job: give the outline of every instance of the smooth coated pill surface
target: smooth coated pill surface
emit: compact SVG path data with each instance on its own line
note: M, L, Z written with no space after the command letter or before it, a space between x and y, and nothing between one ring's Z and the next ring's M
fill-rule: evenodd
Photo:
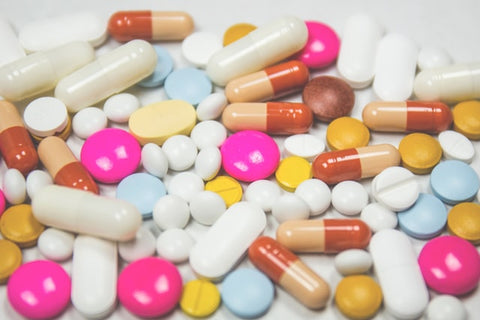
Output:
M165 80L168 76L173 70L174 66L174 62L169 52L164 48L158 45L153 46L157 55L157 63L155 68L152 74L140 81L137 85L141 87L149 88L158 87L164 84Z
M42 97L34 100L27 105L23 114L24 124L31 134L41 137L51 136L62 132L67 126L69 119L66 106L62 101L52 97Z
M212 146L216 147L220 147L226 138L227 136L227 131L225 127L221 122L212 120L206 120L202 121L195 125L190 134L191 139L192 139L199 150L203 149L203 148Z
M57 261L64 261L68 259L72 256L74 244L75 234L54 228L48 228L42 232L38 239L37 246L38 244L38 249L43 256L50 260Z
M281 160L275 172L276 181L283 189L290 192L294 192L298 186L304 181L308 179L312 178L312 174L311 165L308 161L303 158L295 156L290 156Z
M420 48L419 53L418 51L417 65L420 70L423 70L448 66L452 64L452 58L444 48L433 46L425 46Z
M442 149L445 159L452 160L458 160L470 163L473 159L475 155L475 149L471 141L464 135L456 131L450 130L445 130L438 135L438 139Z
M162 178L167 174L168 170L168 160L162 148L158 145L154 143L147 143L142 147L141 156L141 160L143 167L148 173L158 177Z
M20 204L24 202L26 198L26 182L25 178L20 171L14 168L6 170L3 177L2 187L4 196L8 203L15 205Z
M221 175L209 181L205 185L205 190L216 192L218 194L222 197L228 207L235 203L241 201L243 194L243 190L242 186L238 181L231 177L225 175Z
M352 275L342 279L337 286L335 292L335 303L340 312L345 315L350 319L369 319L375 315L380 308L382 301L382 292L380 287L374 279L365 275Z
M203 31L199 32L195 32L186 37L182 42L181 48L183 57L190 63L195 66L199 68L205 68L209 60L213 54L222 48L221 38L215 33Z
M284 141L283 147L286 153L291 156L298 156L304 158L309 161L312 162L314 158L325 150L325 143L318 137L314 135L306 133L307 134L296 134L288 136Z
M0 284L6 283L11 274L22 264L22 253L19 247L15 243L5 239L0 239L0 254L2 257L0 264Z
M451 234L455 235L469 241L475 245L480 242L480 205L476 203L468 202L463 202L465 203L460 203L451 208L448 214L447 222L448 230Z
M36 245L37 240L46 227L39 221L38 221L32 213L32 206L28 204L19 204L11 206L2 214L0 222L0 232L3 237L4 238L13 242L22 248L27 248Z
M334 120L327 126L326 139L328 147L332 150L338 150L361 147L367 146L370 139L370 132L366 125L357 119L349 117L341 117Z
M46 172L42 170L33 170L27 175L26 182L26 188L27 194L30 199L33 199L38 190L42 189L45 186L53 184L53 180L51 176ZM0 212L4 212L1 209L1 205L0 206ZM0 202L1 203L1 199Z
M213 179L218 173L221 168L221 153L219 148L213 146L211 147L207 147L201 150L197 155L194 165L194 170L196 174L200 176L203 180L207 181Z
M0 38L4 44L2 52L0 56L0 66L7 64L17 59L22 58L26 55L24 50L10 22L4 18L0 18Z
M219 307L221 300L220 293L216 285L209 281L204 279L196 279L188 282L183 286L182 296L179 303L182 311L190 316L198 318L206 317L214 313Z
M427 174L431 172L434 167L439 163L442 157L442 150L439 142L432 136L422 133L411 133L404 137L399 143L398 150L400 153L402 162L402 166L413 172L415 174Z
M177 174L171 178L167 187L168 194L179 196L186 201L190 202L194 195L204 190L204 182L202 178L196 174L192 172L188 171L184 171Z
M343 251L336 255L334 261L334 265L337 271L344 276L364 273L369 271L373 264L371 256L367 251L360 249L349 249Z
M198 120L202 121L207 120L212 120L218 118L222 113L224 109L227 104L227 99L224 94L225 93L220 92L216 92L209 95L202 100L198 105L196 109L196 113Z
M315 216L319 215L323 213L329 208L331 201L331 191L327 184L322 181L318 179L307 179L300 183L295 190L295 194L305 201L309 207L310 211L310 216Z
M245 193L245 200L256 203L266 212L270 212L273 206L278 200L281 196L282 192L278 184L270 180L261 179L253 182L249 184L246 188Z
M439 295L430 300L426 312L426 318L429 320L468 320L468 314L466 309L461 300L453 296L449 295Z
M207 225L212 225L226 210L226 206L225 202L221 196L217 193L212 191L205 190L193 196L189 204L190 213L193 219L202 224Z
M165 81L164 88L166 94L169 99L176 100L183 100L193 105L197 105L212 92L212 83L203 70L190 67L177 69L168 75Z
M108 121L106 114L103 110L95 107L88 107L81 110L74 115L72 121L72 128L74 133L79 137L83 139L87 138L94 133L107 127Z
M364 207L368 204L368 193L364 186L358 182L349 180L338 183L332 188L331 197L331 202L333 207L342 214L349 216L355 215L360 213Z
M121 123L128 122L131 114L137 110L140 106L140 102L138 98L134 95L129 93L120 93L111 96L106 100L104 104L103 109L108 119L114 122Z
M195 242L188 232L183 229L175 228L171 228L166 230L160 234L156 241L156 251L159 256L173 263L181 263L188 260L190 252Z
M282 194L272 206L272 216L280 223L290 220L296 220L307 219L309 218L310 210L308 204L296 194L289 192L285 192L287 193Z
M461 102L455 105L452 110L453 118L453 129L463 134L468 138L474 140L480 140L480 101L472 100Z
M225 30L223 37L223 46L226 46L235 41L245 36L257 28L256 26L249 23L237 23L230 26L230 27Z
M132 262L146 257L153 256L155 253L156 248L155 247L156 241L155 237L151 231L147 227L143 226L138 229L138 230L134 239L118 243L118 251L119 255L123 260L131 263Z
M169 194L160 198L155 204L153 211L153 217L154 221L160 229L165 230L172 228L184 228L188 222L190 217L190 213L189 209L188 202L179 196L171 194Z
M383 229L393 229L397 226L398 222L397 216L395 212L378 203L370 203L363 209L360 215L361 220L365 222L370 228L373 232L377 232Z

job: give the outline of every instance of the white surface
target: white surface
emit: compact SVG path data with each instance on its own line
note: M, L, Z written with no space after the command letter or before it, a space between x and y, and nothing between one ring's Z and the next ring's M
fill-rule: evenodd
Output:
M182 10L190 13L195 20L196 30L214 32L221 36L228 27L239 22L248 22L258 26L286 14L294 15L306 20L317 20L328 24L342 36L343 25L351 15L363 11L375 17L387 32L400 32L413 39L419 47L430 45L444 48L455 62L477 62L480 46L478 39L480 3L476 0L441 1L436 0L414 1L350 0L340 1L318 0L306 0L299 2L280 0L246 1L221 1L211 0L197 1L177 0L173 1L161 0L146 2L134 2L130 0L103 1L91 0L59 1L17 0L0 2L0 13L11 21L16 30L35 19L86 10L92 10L106 19L115 11L131 9ZM324 310L314 311L307 309L284 291L277 287L275 299L271 309L260 319L303 319L307 318L328 319L344 319L335 308L332 298ZM301 259L329 283L333 291L341 277L333 266L334 255L316 254L300 254ZM139 97L142 106L166 99L163 89L145 89L133 87L126 91ZM356 101L352 113L353 117L360 119L363 106L376 99L370 87L355 91ZM474 292L461 297L471 319L480 318L480 291L478 287ZM6 285L0 285L0 319L23 319L11 309L6 298ZM173 57L176 68L189 65L181 54L181 42L161 42ZM371 144L387 142L397 146L404 134L372 133ZM209 228L190 220L187 229L195 240L199 240ZM123 320L139 319L129 313L120 305L108 319ZM195 278L189 263L178 264L184 283ZM310 132L325 141L326 124L316 121ZM43 258L36 248L23 249L24 262ZM263 234L274 236L278 224L271 215L267 213L267 226ZM237 319L224 306L208 319ZM59 319L84 319L71 305ZM471 165L480 173L480 142L474 142L476 153ZM97 54L104 53L120 45L110 38L104 45L97 49ZM74 153L79 154L82 140L72 135L68 142ZM422 191L431 193L428 183L429 176L416 176ZM333 66L323 70L312 71L312 76L323 74L338 75L337 69ZM187 319L178 307L173 313L166 315L165 319ZM326 213L316 218L343 217L330 206ZM113 196L115 192L112 186L101 184L100 188L102 193ZM425 242L411 238L417 255ZM301 102L301 94L285 97L285 101ZM151 220L143 223L158 235L159 231ZM383 310L375 319L392 319ZM254 267L245 257L239 266ZM283 138L275 137L284 155ZM71 260L62 264L67 271L71 272ZM371 179L362 182L370 193ZM0 180L6 168L3 162L0 167ZM27 102L15 103L20 108L24 108ZM172 172L163 180L168 184ZM222 88L215 88L215 92L222 92ZM438 295L430 290L430 297Z

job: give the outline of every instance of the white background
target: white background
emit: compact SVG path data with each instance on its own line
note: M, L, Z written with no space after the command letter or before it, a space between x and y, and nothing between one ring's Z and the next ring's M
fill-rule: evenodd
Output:
M177 10L187 11L193 16L195 23L195 31L205 31L214 32L221 38L225 30L234 23L247 22L259 26L275 18L286 14L295 15L305 20L314 20L329 24L341 37L343 24L349 16L360 11L366 12L376 17L385 28L386 32L398 32L412 38L418 46L433 45L446 49L455 62L464 62L477 61L480 51L480 2L473 0L439 1L361 1L357 0L339 1L312 0L306 1L286 1L282 0L254 1L183 1L179 0L165 1L112 1L90 0L75 1L1 0L0 5L0 14L9 19L17 30L30 21L83 10L91 10L106 20L113 13L120 10L149 9L160 11ZM307 318L334 319L342 317L335 308L332 299L324 310L312 311L304 307L277 286L275 300L271 308L261 319L294 319ZM330 283L333 293L336 285L341 278L333 266L333 255L313 254L302 254L301 258L313 269ZM139 96L143 105L166 99L163 89L153 89L145 90L134 87L127 91ZM467 309L471 320L480 318L480 293L478 287L475 291L461 298ZM370 88L355 91L356 100L352 116L360 119L363 106L376 98ZM6 285L1 285L0 290L0 319L23 319L9 306L6 296ZM173 57L177 68L189 65L181 55L180 42L163 43ZM372 133L370 144L388 142L397 146L403 135ZM198 240L208 228L199 225L191 221L186 229ZM110 319L137 319L120 306L115 310ZM42 257L36 248L23 249L24 261L31 261ZM316 121L310 131L325 140L326 124ZM195 278L187 262L178 266L185 282ZM211 319L229 319L236 318L222 305ZM81 315L70 305L66 312L61 315L59 319L83 319ZM273 236L278 222L268 213L268 224L264 234ZM73 136L67 141L75 154L79 153L83 141ZM480 143L474 142L477 153L472 165L480 173ZM96 53L100 54L119 45L110 38ZM430 192L427 175L417 177L423 192ZM323 74L338 75L334 66L323 70L312 71L312 76ZM181 319L188 318L178 309L164 318L168 319ZM102 194L110 195L114 194L114 187L101 185ZM343 217L331 207L326 214L320 217ZM418 254L425 242L411 239ZM391 319L383 310L376 317L376 319ZM299 94L284 100L295 101L302 101ZM248 259L243 259L241 266L252 267ZM370 181L366 180L362 182L370 193ZM69 273L71 262L66 262L62 264ZM283 151L282 138L274 137ZM28 101L16 104L22 109ZM1 173L6 169L3 162L0 167ZM144 223L155 229L150 220ZM214 90L221 91L221 87ZM164 182L168 184L168 177ZM431 292L432 298L436 294Z

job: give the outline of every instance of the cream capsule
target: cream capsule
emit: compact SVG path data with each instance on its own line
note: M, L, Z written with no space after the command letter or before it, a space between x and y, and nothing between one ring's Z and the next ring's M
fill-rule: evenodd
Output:
M227 106L224 110L222 116L222 121L226 128L232 131L251 130L255 130L265 132L271 134L298 134L307 132L311 126L313 121L313 115L311 109L303 103L279 102L269 102L265 103L234 103Z
M4 65L21 58L25 57L25 52L19 40L10 23L5 18L0 18L0 38L2 45L2 49L0 53L0 66Z

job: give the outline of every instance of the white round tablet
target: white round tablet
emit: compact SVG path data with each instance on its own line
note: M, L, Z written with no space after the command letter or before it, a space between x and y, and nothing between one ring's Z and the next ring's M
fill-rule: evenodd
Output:
M176 195L188 202L190 202L194 195L204 190L204 182L201 177L194 173L190 172L181 172L172 177L167 186L168 194L172 195Z
M205 190L193 196L189 204L191 216L198 222L204 225L212 225L226 210L226 206L225 202L222 197L218 194L214 192Z
M310 210L308 204L295 194L287 192L281 195L273 205L272 208L272 214L276 219L280 223L290 220L299 220L308 219L310 214Z
M144 168L148 173L160 178L163 178L167 174L168 170L168 160L166 155L162 148L158 145L153 143L147 143L142 147L141 154L141 158L142 164Z
M445 49L438 47L430 46L422 47L418 53L417 64L420 70L423 70L447 66L452 64L452 59Z
M227 130L222 123L214 120L208 120L199 122L195 125L190 134L191 139L192 139L199 150L203 149L203 148L212 146L217 147L221 146L225 140L227 136Z
M298 156L306 159L311 162L318 154L322 153L325 149L325 144L322 140L315 136L311 134L298 134L287 137L284 141L284 148L287 155L294 156Z
M74 115L72 122L72 128L74 133L79 137L83 139L87 138L94 133L107 127L108 120L106 115L103 110L96 107L88 107L81 110Z
M210 58L215 52L219 50L223 47L222 42L219 36L214 33L208 32L194 32L185 38L182 43L182 53L186 60L195 66L201 68L205 68Z
M37 245L40 252L46 258L57 262L66 260L72 256L75 237L73 233L67 232L59 229L53 228L48 228L42 232L38 239Z
M393 229L397 226L398 220L396 213L389 209L379 203L370 203L361 211L360 218L363 221L368 225L373 232L377 232L384 229Z
M108 119L114 122L121 123L127 122L131 114L140 107L140 103L139 99L135 96L131 94L127 93L121 93L112 96L105 101L103 109Z
M190 212L188 204L185 200L178 196L169 194L162 197L157 201L154 207L152 215L153 219L156 224L160 229L164 230L172 228L184 228L187 224L189 220L190 216Z
M221 167L222 156L220 150L216 147L212 146L201 149L196 158L194 166L196 174L206 181L213 179L219 171Z
M64 103L59 99L52 97L41 97L30 102L26 107L24 111L23 116L25 126L31 134L41 137L51 136L64 130L68 123L69 118L67 109Z
M282 190L277 183L269 180L256 180L248 185L245 191L245 197L246 201L252 202L257 204L266 212L271 212L273 206L278 200L282 194Z
M316 216L321 214L325 212L329 207L331 203L331 191L326 183L318 179L308 179L304 181L296 188L295 193L307 203L310 209L310 216Z
M32 199L35 195L37 191L46 186L49 185L53 184L53 180L49 173L46 172L42 170L33 170L27 175L26 182L26 191L29 198Z
M156 245L157 252L160 257L164 258L169 261L175 263L180 263L188 260L190 252L192 248L195 243L194 239L183 229L174 228L165 231L157 238Z
M197 116L198 120L202 121L209 120L217 119L222 113L227 104L227 99L224 93L212 93L201 101L198 105L196 109Z
M190 137L183 135L175 135L170 137L166 140L162 146L163 151L167 157L170 169L176 171L183 171L189 168L194 164L196 156L198 151L196 146L194 142Z
M128 241L118 242L118 251L120 256L123 260L128 262L132 262L139 259L151 256L155 254L156 246L156 241L155 237L152 233L148 228L142 226L138 230L134 239Z
M367 191L362 184L359 183L359 182L347 180L339 183L333 187L331 197L333 207L339 212L345 215L352 216L360 213L364 207L368 204L368 195Z
M440 295L431 299L427 307L426 314L426 320L464 320L468 319L468 315L464 305L459 299L454 296L448 295Z
M438 136L438 140L442 148L444 157L447 159L451 159L463 161L469 163L473 160L475 153L475 149L471 141L467 137L460 133L456 131L451 130L447 130L442 132Z
M3 183L2 190L4 195L7 202L13 205L21 204L25 201L26 197L26 182L25 178L19 170L14 168L9 168L11 169L7 169L3 177Z
M337 271L344 276L365 273L369 271L372 266L373 262L372 258L369 252L361 249L349 249L341 252L336 255L334 261L334 265Z

